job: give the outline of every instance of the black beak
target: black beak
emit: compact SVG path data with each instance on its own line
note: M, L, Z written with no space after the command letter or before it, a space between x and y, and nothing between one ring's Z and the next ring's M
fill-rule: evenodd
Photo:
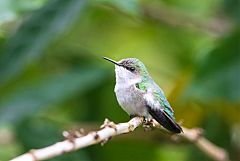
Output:
M122 66L122 65L115 61L109 58L102 56L102 58L116 65L121 66Z

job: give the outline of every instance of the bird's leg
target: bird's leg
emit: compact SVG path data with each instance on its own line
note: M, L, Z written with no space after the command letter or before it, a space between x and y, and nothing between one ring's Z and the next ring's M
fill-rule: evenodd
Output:
M153 126L153 122L152 118L144 117L142 118L144 118L143 121L143 127L145 131L151 131ZM135 114L131 114L130 116L130 120L131 119L135 117L140 117L140 116Z
M139 116L135 114L131 114L130 116L130 120L131 119L135 117L137 117Z

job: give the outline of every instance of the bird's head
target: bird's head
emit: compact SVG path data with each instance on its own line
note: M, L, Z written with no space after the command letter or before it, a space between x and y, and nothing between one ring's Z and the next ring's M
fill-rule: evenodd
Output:
M115 64L115 71L117 80L125 80L137 79L141 79L145 77L149 76L149 75L145 66L139 59L133 58L129 58L123 59L119 61L118 62L113 60L106 57L103 57L104 59L109 61Z

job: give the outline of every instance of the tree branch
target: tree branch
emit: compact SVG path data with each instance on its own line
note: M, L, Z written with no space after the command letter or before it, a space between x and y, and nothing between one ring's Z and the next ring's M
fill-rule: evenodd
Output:
M66 140L47 147L42 149L34 150L33 150L14 159L11 160L14 161L31 161L44 160L52 158L61 155L65 153L70 152L95 144L102 142L104 142L110 138L114 136L122 134L131 132L136 128L142 124L143 120L143 118L139 117L135 117L128 122L126 123L121 123L116 125L112 122L110 122L106 119L103 126L101 126L102 129L98 131L88 133L87 135L81 137L75 138L69 138Z
M37 161L49 159L57 156L62 155L65 153L71 152L85 147L100 143L105 143L114 136L123 134L131 132L135 130L139 126L143 124L144 119L141 117L135 117L128 122L124 123L115 124L107 119L104 122L99 131L93 131L87 134L86 134L81 130L72 134L68 132L64 132L63 134L67 139L65 140L41 149L33 150L29 152L15 158L10 161ZM224 149L218 147L212 143L202 136L201 130L197 129L191 129L183 128L184 133L177 135L172 136L183 138L193 143L202 151L211 158L217 161L229 161L228 154ZM163 128L155 121L153 121L153 127L158 128Z
M189 141L193 143L203 152L208 156L214 160L217 161L229 161L229 157L227 152L222 148L219 147L215 145L211 142L202 136L202 132L203 130L198 128L194 129L191 129L183 128L184 134L181 134L182 137Z

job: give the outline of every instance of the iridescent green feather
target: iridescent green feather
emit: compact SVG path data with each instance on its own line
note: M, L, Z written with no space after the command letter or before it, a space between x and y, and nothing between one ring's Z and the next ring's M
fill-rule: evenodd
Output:
M147 90L147 84L143 82L139 83L138 84L138 88L142 91L146 92Z
M174 114L172 109L164 94L164 93L157 84L153 81L149 75L145 66L142 62L136 59L137 68L140 69L140 74L141 74L143 78L141 83L137 84L138 88L143 91L146 92L148 88L155 92L153 93L155 98L158 100L162 108L164 108L164 110L171 118L175 120Z
M175 120L174 114L172 109L163 92L158 85L154 82L153 81L154 87L154 94L155 96L158 100L161 105L164 109L164 110L169 116Z
M144 78L142 82L137 84L137 87L141 90L145 92L147 92L147 88L148 89L152 88L151 89L153 92L154 96L159 102L161 106L168 115L175 120L174 114L172 109L163 92L157 84L153 81L152 80L144 81Z

